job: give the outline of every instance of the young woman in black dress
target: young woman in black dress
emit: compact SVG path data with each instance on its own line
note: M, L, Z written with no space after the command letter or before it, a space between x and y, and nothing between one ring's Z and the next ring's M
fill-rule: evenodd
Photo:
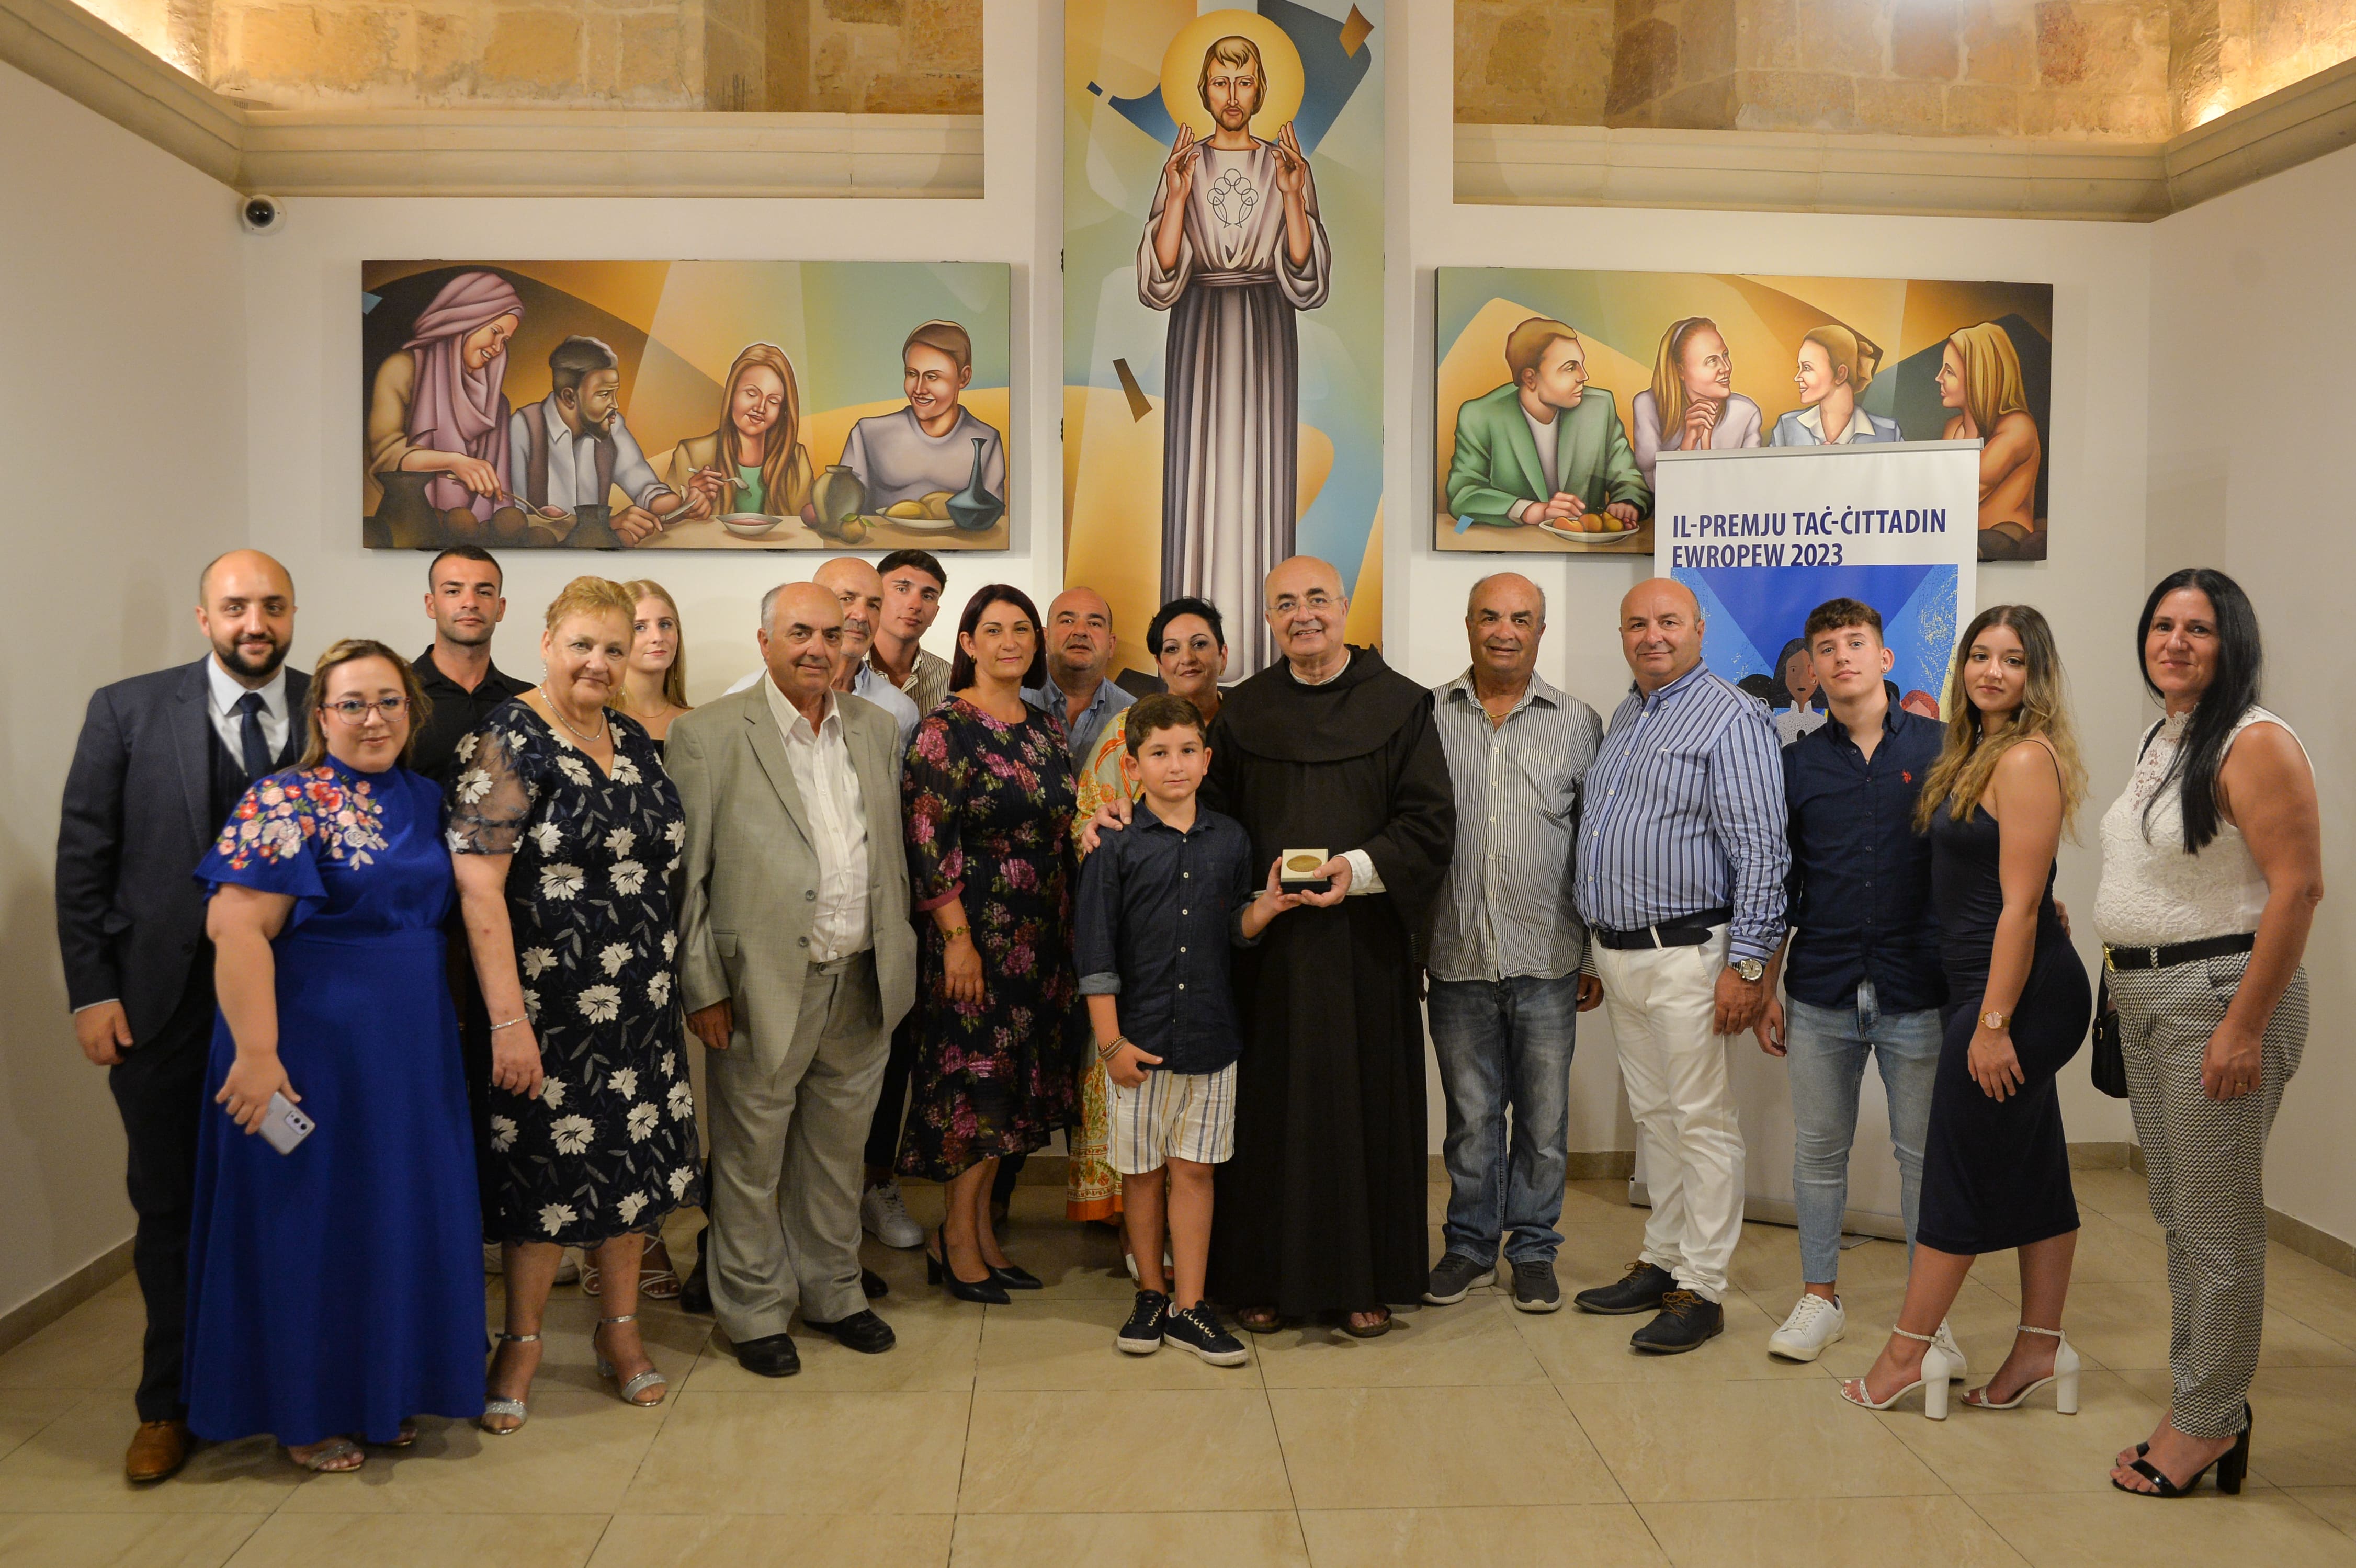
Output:
M2061 669L2049 624L2036 609L2010 604L1985 611L1967 627L1944 709L1952 716L1943 753L1922 784L1916 825L1933 839L1933 888L1949 994L1926 1144L1917 1243L1898 1325L1867 1378L1843 1382L1844 1398L1882 1410L1919 1385L1931 1418L1944 1418L1951 1365L1931 1342L1978 1253L2018 1248L2021 1280L2021 1322L2009 1355L1988 1384L1963 1397L1974 1408L2010 1409L2051 1381L2062 1413L2076 1413L2079 1360L2060 1329L2079 1226L2054 1075L2077 1051L2092 1019L2091 987L2051 896L2056 847L2085 792L2085 776L2063 704Z

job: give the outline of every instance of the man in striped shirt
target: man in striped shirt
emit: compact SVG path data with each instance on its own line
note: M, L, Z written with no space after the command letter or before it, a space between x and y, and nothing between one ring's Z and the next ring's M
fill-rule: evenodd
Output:
M1633 589L1621 604L1621 635L1634 688L1615 713L1586 782L1575 871L1577 912L1591 933L1588 960L1602 981L1653 1207L1642 1255L1619 1283L1579 1293L1575 1304L1591 1313L1658 1315L1631 1338L1634 1349L1660 1354L1690 1350L1722 1331L1728 1265L1740 1235L1744 1148L1729 1079L1727 1037L1751 1028L1765 1007L1764 964L1782 945L1788 852L1777 738L1765 708L1709 671L1701 660L1703 618L1693 593L1671 579L1652 579Z

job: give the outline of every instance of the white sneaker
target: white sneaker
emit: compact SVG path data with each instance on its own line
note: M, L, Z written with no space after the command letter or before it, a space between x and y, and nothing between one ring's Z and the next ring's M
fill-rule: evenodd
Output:
M501 1243L486 1242L483 1245L483 1267L487 1275L498 1275L504 1273L503 1249ZM553 1281L557 1285L575 1284L580 1276L580 1266L573 1253L568 1250L561 1257L559 1266Z
M1771 1336L1767 1349L1772 1356L1793 1361L1814 1362L1827 1346L1845 1337L1846 1313L1837 1300L1804 1292L1781 1327Z
M905 1210L896 1179L890 1179L866 1189L861 1200L861 1225L883 1244L895 1249L909 1250L923 1246L926 1234Z
M1934 1333L1933 1345L1946 1356L1950 1369L1948 1380L1952 1382L1966 1381L1968 1371L1965 1356L1954 1336L1947 1321L1943 1319Z

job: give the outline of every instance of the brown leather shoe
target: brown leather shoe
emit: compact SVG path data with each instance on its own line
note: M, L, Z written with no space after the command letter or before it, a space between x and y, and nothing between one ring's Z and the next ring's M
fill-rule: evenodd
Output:
M126 1478L134 1483L152 1483L170 1477L184 1467L192 1447L193 1437L185 1421L169 1420L143 1422L136 1430L125 1456Z

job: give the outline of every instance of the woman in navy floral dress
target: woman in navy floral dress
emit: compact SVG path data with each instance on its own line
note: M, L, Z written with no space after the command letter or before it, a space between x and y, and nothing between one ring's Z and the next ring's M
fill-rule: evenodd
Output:
M1029 708L1020 691L1045 682L1037 612L1019 590L994 584L977 592L961 619L949 699L920 722L904 766L902 782L914 908L928 912L918 961L920 1035L898 1172L948 1184L945 1223L932 1248L961 1298L1003 1302L1005 1287L1033 1288L1038 1283L1003 1256L988 1220L989 1191L1000 1157L1031 1153L1077 1119L1076 1044L1084 1037L1071 945L1076 784L1059 716Z
M672 1210L701 1202L698 1142L675 987L677 942L669 883L684 835L680 805L655 744L637 722L608 709L631 646L632 598L619 583L584 577L568 585L550 608L541 649L549 675L539 688L502 705L461 746L449 832L471 948L489 1010L494 1049L486 1233L506 1245L508 1322L492 1371L485 1427L503 1434L522 1425L544 1304L563 1246L583 1246L599 1271L605 1316L594 1337L601 1368L631 1403L659 1404L664 1392L634 1324L643 1243Z

